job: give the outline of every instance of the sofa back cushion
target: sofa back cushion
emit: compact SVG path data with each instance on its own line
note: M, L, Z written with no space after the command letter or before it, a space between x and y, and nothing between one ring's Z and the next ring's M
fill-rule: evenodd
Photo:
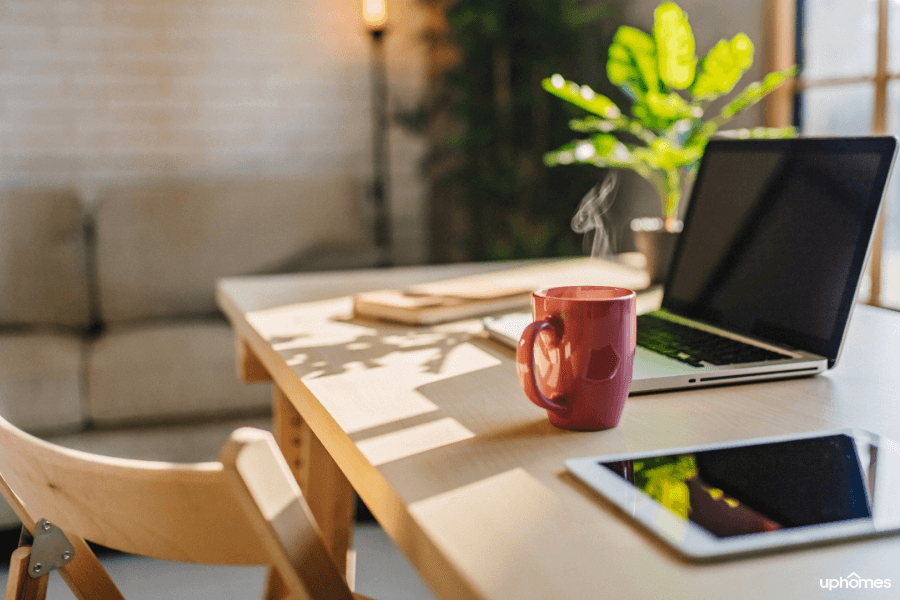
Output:
M42 434L64 431L74 431L83 426L85 419L85 403L83 397L83 373L86 350L82 336L67 332L4 332L0 337L0 414L18 427L27 431Z
M107 323L171 317L213 314L216 310L214 295L217 277L308 269L308 258L323 247L365 247L367 236L360 214L358 183L345 173L299 180L169 182L103 191L95 204L96 240L96 265L100 318Z
M87 277L85 233L82 203L78 194L68 189L35 188L0 190L0 325L60 325L70 327L87 327L90 323L89 285Z

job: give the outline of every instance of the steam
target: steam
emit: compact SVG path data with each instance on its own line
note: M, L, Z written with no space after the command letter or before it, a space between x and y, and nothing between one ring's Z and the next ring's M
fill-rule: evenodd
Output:
M571 226L574 231L585 235L584 242L586 248L591 231L593 231L591 246L591 256L595 258L611 255L612 251L612 241L610 232L603 222L603 216L609 209L615 196L617 185L617 171L610 170L602 182L591 189L583 198L571 222Z

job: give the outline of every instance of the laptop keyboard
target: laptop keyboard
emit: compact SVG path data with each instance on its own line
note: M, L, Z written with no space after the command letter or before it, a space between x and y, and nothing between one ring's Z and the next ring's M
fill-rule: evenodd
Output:
M783 359L787 356L705 331L647 314L637 316L637 345L695 367L701 367L703 362L716 365L741 364L776 359Z

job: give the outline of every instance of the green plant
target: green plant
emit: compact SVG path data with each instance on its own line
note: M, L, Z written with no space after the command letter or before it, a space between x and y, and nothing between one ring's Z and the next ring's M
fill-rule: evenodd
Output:
M761 81L750 84L712 117L704 120L711 103L730 92L753 62L754 45L745 34L739 33L730 40L721 39L700 61L695 55L695 40L686 14L675 3L665 2L655 10L652 35L630 26L619 27L609 48L606 72L611 83L619 87L632 102L631 116L627 116L611 99L558 74L542 81L545 90L591 113L589 117L571 120L568 126L576 132L589 133L590 137L575 140L544 156L546 165L587 164L603 167L632 169L651 183L658 193L667 230L672 230L677 220L683 184L692 175L709 139L737 114L757 102L796 73L796 67L768 74ZM731 132L741 138L788 137L795 134L794 128L760 128Z

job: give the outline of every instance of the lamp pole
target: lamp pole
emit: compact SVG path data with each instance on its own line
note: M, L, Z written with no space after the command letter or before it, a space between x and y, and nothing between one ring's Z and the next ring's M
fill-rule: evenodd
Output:
M363 19L367 27L371 42L371 70L373 133L373 165L372 196L374 208L374 239L378 255L377 266L389 267L392 263L392 237L390 217L389 186L388 113L386 58L385 46L386 28L386 0L363 0Z

